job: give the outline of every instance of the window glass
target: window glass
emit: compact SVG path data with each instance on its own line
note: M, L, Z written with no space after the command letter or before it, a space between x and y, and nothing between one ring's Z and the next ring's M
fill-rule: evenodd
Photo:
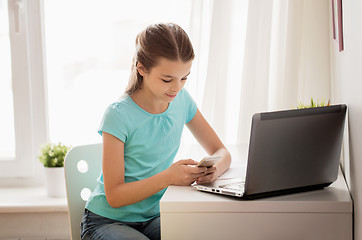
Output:
M77 1L66 0L62 1L44 1L46 50L50 136L51 142L61 142L74 145L100 142L101 139L97 132L105 108L122 94L128 82L129 73L135 48L134 49L135 36L149 24L161 22L175 22L188 31L191 12L191 0L170 1L166 0L147 0L129 1L107 0Z
M0 0L0 68L0 107L1 111L0 128L0 160L9 160L15 158L15 143L14 120L13 95L12 88L11 61L10 43L9 32L9 24L8 9L7 0Z

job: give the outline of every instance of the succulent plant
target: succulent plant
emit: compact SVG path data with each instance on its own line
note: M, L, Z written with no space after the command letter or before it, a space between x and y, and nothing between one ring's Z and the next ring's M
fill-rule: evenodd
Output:
M316 101L312 100L314 99L312 97L309 106L308 104L304 104L300 102L298 104L297 109L301 109L308 108L318 107L329 106L330 104L330 100L327 101L329 102L327 102L323 100L319 102L318 100Z

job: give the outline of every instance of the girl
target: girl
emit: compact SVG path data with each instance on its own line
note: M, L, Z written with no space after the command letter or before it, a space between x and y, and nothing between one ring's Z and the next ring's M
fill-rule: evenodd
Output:
M195 103L183 87L189 74L194 56L193 47L187 35L182 28L175 24L152 24L136 37L136 53L133 60L132 71L126 93L119 101L110 105L105 112L99 131L103 139L103 149L102 172L98 180L97 185L87 203L81 226L82 239L160 239L159 201L168 185L179 185L186 186L196 182L201 183L214 181L229 168L231 160L230 154L197 108ZM186 159L172 163L179 147L181 135L185 123L192 133L208 154L223 156L212 168L196 167L197 161Z

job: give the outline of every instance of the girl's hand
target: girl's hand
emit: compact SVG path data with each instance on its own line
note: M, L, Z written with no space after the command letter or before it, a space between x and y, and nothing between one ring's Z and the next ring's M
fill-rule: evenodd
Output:
M184 159L186 160L182 160L178 161L170 166L167 170L169 172L170 180L170 185L188 186L190 185L198 179L206 175L208 170L206 167L195 167L195 166L198 162L191 159Z
M207 169L204 176L199 177L196 182L197 182L197 184L207 183L212 182L217 179L219 175L217 169L214 164L214 166Z

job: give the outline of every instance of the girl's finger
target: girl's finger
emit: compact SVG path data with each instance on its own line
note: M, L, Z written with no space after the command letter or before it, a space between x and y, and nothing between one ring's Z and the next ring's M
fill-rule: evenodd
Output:
M192 173L193 177L198 179L198 178L206 176L206 174L204 173L193 173L193 175Z
M205 167L191 167L189 168L190 172L191 173L196 174L201 173L205 173L207 172L207 168Z
M196 165L198 162L194 160L190 159L186 159L182 160L179 160L178 163L182 165Z
M210 175L203 176L198 178L197 181L199 183L204 183L211 182L212 178L212 177L211 173Z
M206 174L207 173L209 174L215 172L216 171L216 167L211 167L207 168Z

